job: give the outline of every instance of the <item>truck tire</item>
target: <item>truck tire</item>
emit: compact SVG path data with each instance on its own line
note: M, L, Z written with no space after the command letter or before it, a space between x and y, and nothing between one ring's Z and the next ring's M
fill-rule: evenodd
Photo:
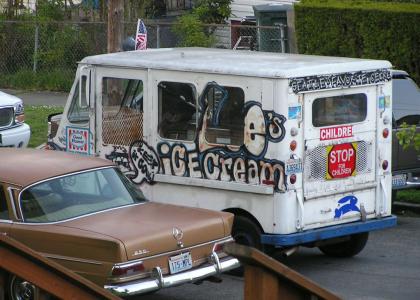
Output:
M356 255L362 251L365 246L367 242L369 233L365 232L351 235L349 240L342 242L318 247L323 253L329 256L336 257L351 257Z
M262 246L260 238L262 232L258 225L256 224L248 218L243 216L236 215L234 219L232 230L232 235L236 242L240 244L248 246L253 247L259 250L262 250Z

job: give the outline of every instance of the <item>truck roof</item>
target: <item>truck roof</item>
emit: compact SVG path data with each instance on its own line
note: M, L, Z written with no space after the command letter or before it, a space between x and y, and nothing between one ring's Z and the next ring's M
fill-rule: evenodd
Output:
M316 75L354 72L364 70L387 69L392 67L390 62L383 60L320 56L293 54L286 54L250 51L242 51L226 49L196 48L162 48L137 51L133 51L105 54L86 57L80 62L84 64L114 66L133 68L174 70L207 73L239 75L275 78L289 78Z

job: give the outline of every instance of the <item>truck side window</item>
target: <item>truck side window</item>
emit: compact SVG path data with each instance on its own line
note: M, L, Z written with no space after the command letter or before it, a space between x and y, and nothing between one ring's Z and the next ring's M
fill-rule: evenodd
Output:
M102 139L104 144L119 145L129 146L134 141L143 139L143 81L136 79L112 78L105 77L102 81L102 106L103 110L102 117Z
M243 111L245 99L244 92L241 88L224 86L214 86L209 89L206 96L207 112L205 117L207 126L205 136L207 142L215 144L242 145L244 140L244 116Z
M85 124L89 122L89 108L86 104L82 107L80 106L79 95L79 82L78 82L75 88L73 96L68 113L67 117L69 122L72 123L81 124ZM85 102L86 98L84 94L82 96ZM85 76L81 77L85 80L87 80ZM82 92L86 91L82 88Z
M4 220L8 220L9 218L8 209L5 195L5 191L2 185L0 183L0 219Z
M161 137L170 139L191 141L195 138L197 123L196 88L191 84L187 83L171 82L164 81L159 83L158 87L159 103L159 115L158 132Z
M314 100L312 107L312 122L314 127L318 127L336 125L360 122L365 121L367 114L367 95L360 93L356 94L344 95L337 96L318 98Z

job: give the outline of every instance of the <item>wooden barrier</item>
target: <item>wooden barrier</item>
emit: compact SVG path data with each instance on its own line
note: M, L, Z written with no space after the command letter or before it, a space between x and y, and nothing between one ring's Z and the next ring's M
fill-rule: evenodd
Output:
M341 298L318 285L314 282L276 260L253 248L233 243L224 245L224 251L229 254L234 256L240 260L244 267L244 300L276 300L285 299L289 300L306 299L316 299L337 300Z
M20 243L4 235L0 235L0 300L5 299L5 290L7 273L13 274L30 282L39 288L34 300L49 299L48 293L61 299L76 299L80 300L109 299L116 300L120 298L80 276L58 264L43 257L31 249Z

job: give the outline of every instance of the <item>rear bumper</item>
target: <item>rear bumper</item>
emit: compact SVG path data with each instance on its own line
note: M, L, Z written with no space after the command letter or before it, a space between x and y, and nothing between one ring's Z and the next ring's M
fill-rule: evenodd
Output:
M268 244L280 247L300 245L312 242L360 233L392 227L396 225L397 219L395 216L390 216L379 219L373 219L364 221L360 221L344 224L337 225L291 234L262 234L261 240L263 244Z
M22 125L12 128L0 131L0 147L25 147L28 145L30 137L30 127L28 124L24 123Z
M132 282L112 285L105 285L104 288L119 296L129 296L146 293L169 287L180 285L186 283L191 283L202 280L208 277L220 274L220 273L235 269L240 266L239 260L230 256L220 259L214 251L210 258L210 263L178 274L163 276L160 267L156 267L153 271L153 276L150 278L143 279Z

